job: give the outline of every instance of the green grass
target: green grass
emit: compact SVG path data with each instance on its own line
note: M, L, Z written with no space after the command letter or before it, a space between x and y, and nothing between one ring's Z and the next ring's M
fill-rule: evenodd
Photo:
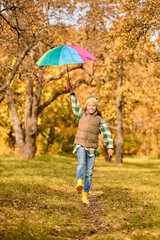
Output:
M105 163L103 158L97 156L93 177L92 187L89 197L91 204L86 207L81 201L81 196L75 192L77 157L53 156L38 156L33 160L22 160L18 157L14 156L0 156L0 239L14 240L37 239L47 240L52 239L71 239L126 240L147 240L160 239L160 160L154 160L147 158L124 158L124 165L118 166L113 163Z

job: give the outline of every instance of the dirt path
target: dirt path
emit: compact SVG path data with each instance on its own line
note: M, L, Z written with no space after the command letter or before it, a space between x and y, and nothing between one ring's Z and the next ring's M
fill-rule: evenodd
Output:
M104 204L100 202L100 196L98 195L93 195L93 194L89 196L90 205L83 205L83 214L86 219L86 224L84 225L88 225L88 232L85 234L84 239L89 239L95 234L105 234L108 232L109 228L109 226L106 226L105 211L103 206Z

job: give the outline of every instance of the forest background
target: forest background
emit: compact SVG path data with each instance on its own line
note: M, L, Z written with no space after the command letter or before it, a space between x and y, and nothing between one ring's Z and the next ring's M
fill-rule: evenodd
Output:
M63 45L65 40L68 45L77 45L85 48L96 56L99 60L92 62L69 66L69 73L71 82L82 107L84 107L86 99L91 94L99 96L99 109L109 126L113 136L116 150L116 162L121 164L124 155L142 155L158 158L160 154L160 84L160 38L159 34L160 26L160 5L159 0L133 0L126 0L118 1L114 0L74 1L42 1L0 0L0 7L0 115L0 139L1 143L0 154L16 154L20 152L21 157L25 159L34 158L35 154L53 153L72 153L74 139L77 129L77 121L72 112L69 94L65 89L68 82L66 66L60 66L39 67L36 63L40 57L49 49ZM106 155L106 148L100 137L99 154Z

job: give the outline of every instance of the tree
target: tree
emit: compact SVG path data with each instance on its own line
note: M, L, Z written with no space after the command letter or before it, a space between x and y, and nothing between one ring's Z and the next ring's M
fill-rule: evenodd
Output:
M115 64L121 62L120 66L118 66L119 71L117 79L117 111L116 109L117 115L117 132L116 155L116 160L117 164L122 163L123 149L123 131L122 118L124 114L124 107L125 102L123 93L124 89L123 83L125 79L125 84L127 83L126 78L127 71L129 66L135 61L135 56L136 52L143 42L143 46L150 38L151 40L151 35L155 30L159 28L157 24L158 18L159 18L157 13L158 1L147 1L143 3L139 1L134 2L126 1L124 2L120 2L119 8L119 12L123 13L111 29L109 34L113 43L114 40L114 53L117 57L116 61L114 60ZM133 95L136 93L132 93Z
M64 32L68 34L68 31L65 26L61 26L61 28L57 25L52 26L44 23L46 18L47 20L49 16L45 16L43 9L46 3L45 1L37 4L33 1L2 1L3 8L0 15L1 19L1 25L3 25L3 37L9 32L12 37L12 41L8 38L7 47L1 38L2 47L5 47L8 55L4 55L4 59L1 66L2 70L4 69L2 77L0 92L3 94L9 105L11 110L11 117L14 127L16 141L22 158L28 159L34 157L36 152L36 146L37 126L38 118L43 110L47 107L61 95L68 93L64 88L64 84L61 84L61 90L53 88L46 100L42 103L42 93L48 92L48 89L52 82L62 78L67 73L66 69L62 71L60 67L61 72L55 77L53 77L56 71L51 69L53 75L47 78L44 68L38 68L35 63L38 59L37 58L42 55L42 49L48 46L53 47L57 41L61 40L62 34L57 36L57 33L63 29ZM80 69L89 75L88 80L84 79L81 73L82 77L73 83L73 90L83 84L92 85L94 76L81 64L75 66L71 66L68 70L70 72ZM20 100L22 108L20 110L18 105L17 96L20 96L21 100ZM5 67L7 63L8 68L7 72ZM55 40L53 43L53 36L55 36ZM24 104L23 98L25 98L25 107ZM25 91L25 97L24 94L24 89Z

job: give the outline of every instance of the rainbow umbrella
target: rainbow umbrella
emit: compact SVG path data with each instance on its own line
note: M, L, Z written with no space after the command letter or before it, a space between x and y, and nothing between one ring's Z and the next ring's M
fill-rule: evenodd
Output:
M65 41L64 43L65 44L61 46L50 50L43 54L37 62L38 65L41 66L55 65L58 66L67 64L80 63L84 63L88 61L94 60L98 59L95 56L85 49L81 47L72 45L66 45Z
M88 61L94 60L98 60L97 59L95 56L85 49L81 47L72 45L66 45L65 41L64 43L65 44L59 47L55 48L54 48L48 51L40 57L40 58L37 62L38 66L45 66L54 65L58 66L63 65L67 65L68 80L69 82L68 64L80 63L84 63Z

